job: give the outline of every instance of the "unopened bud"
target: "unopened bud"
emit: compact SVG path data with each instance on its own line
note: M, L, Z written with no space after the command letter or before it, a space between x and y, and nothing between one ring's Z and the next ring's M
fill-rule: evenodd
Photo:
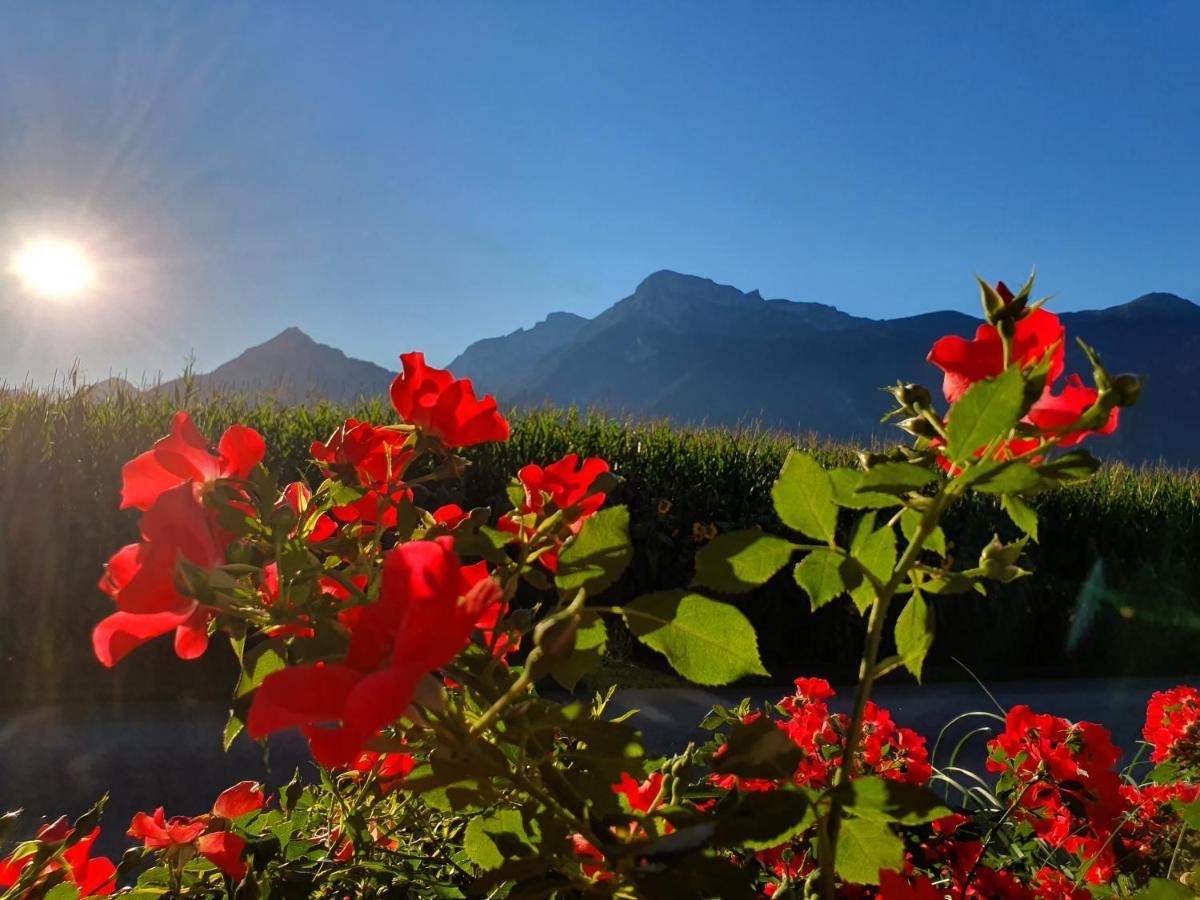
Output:
M902 385L898 384L888 390L890 391L902 408L916 410L922 408L932 408L932 398L929 390L921 385L910 383Z
M931 439L938 436L937 428L928 420L920 416L916 416L904 420L898 423L900 428L913 435L919 437Z
M579 616L572 616L564 620L547 620L538 624L534 631L535 645L541 649L541 659L545 664L552 665L568 657L573 651L579 623Z
M1130 407L1135 405L1140 397L1141 381L1136 375L1126 373L1115 376L1111 381L1111 390L1116 399L1116 405L1122 407Z
M888 462L890 462L888 455L865 451L858 454L861 466L864 470L868 470L877 465Z

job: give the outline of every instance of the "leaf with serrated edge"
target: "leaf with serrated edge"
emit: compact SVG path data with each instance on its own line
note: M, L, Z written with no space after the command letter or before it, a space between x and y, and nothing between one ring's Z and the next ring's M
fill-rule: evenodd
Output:
M625 571L632 556L632 549L629 538L629 515L626 506L615 506L600 511L585 521L579 533L559 555L555 583L562 595L574 595L581 587L586 588L589 597L594 597L615 583Z
M1017 423L1023 408L1024 383L1018 366L1011 366L998 376L977 382L969 388L950 410L946 428L948 441L946 449L951 460L959 465L969 459L997 438L1006 434Z
M813 538L831 542L836 527L837 507L834 501L832 482L827 472L811 455L793 449L788 455L771 492L776 512L787 527Z
M1038 538L1038 517L1036 511L1030 507L1017 497L1006 493L1001 498L1002 507L1016 526L1036 542Z
M863 540L854 555L858 562L879 581L888 581L897 558L895 536L893 529L885 524ZM865 578L861 585L850 594L860 612L865 611L874 600L875 590L871 582Z
M753 529L721 534L696 554L696 572L693 585L727 593L741 593L762 585L787 564L796 548L793 542Z
M919 591L914 591L897 619L895 626L895 639L898 653L903 660L904 666L920 682L922 674L923 664L934 639L934 618L931 609Z
M882 869L902 870L904 859L904 845L902 840L891 831L887 824L862 818L847 818L840 823L839 836L836 849L835 868L844 881L857 884L870 885L878 884L878 873Z
M760 660L756 635L752 625L736 607L697 594L679 590L672 590L644 595L621 609L626 622L640 642L665 655L676 672L695 683L712 686L731 683L744 675L768 675Z
M797 583L808 595L814 611L837 597L842 593L857 588L862 580L861 574L844 556L832 550L818 549L808 554L794 569L794 577Z

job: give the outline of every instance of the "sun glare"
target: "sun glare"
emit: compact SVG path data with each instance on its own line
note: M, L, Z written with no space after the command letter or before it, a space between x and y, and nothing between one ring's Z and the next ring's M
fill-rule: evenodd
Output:
M95 271L92 262L82 248L70 242L54 239L41 239L30 243L21 248L13 259L12 271L30 293L47 298L59 300L70 300L84 295L95 281Z

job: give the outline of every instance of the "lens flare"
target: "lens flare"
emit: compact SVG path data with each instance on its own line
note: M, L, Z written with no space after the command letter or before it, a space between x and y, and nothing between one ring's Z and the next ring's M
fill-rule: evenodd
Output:
M12 272L29 293L50 299L65 301L81 297L92 287L95 281L95 268L85 251L79 246L70 242L56 239L40 239L27 244L15 254L12 264Z

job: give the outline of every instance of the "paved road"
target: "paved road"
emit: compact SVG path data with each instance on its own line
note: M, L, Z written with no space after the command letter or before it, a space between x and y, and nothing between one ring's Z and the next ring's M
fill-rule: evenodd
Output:
M56 708L0 713L0 808L25 808L27 831L41 819L82 812L107 788L112 792L102 848L113 853L126 845L121 833L135 811L164 806L169 814L198 814L208 807L219 791L240 779L256 778L276 787L290 779L295 768L309 766L303 741L291 733L272 740L267 759L256 745L241 737L227 754L220 749L225 710L210 706L142 706L118 713ZM1178 684L1178 678L1008 683L993 686L992 692L1002 706L1026 703L1038 710L1106 724L1127 753L1134 749L1142 725L1146 700L1153 691ZM639 709L635 720L644 731L650 753L668 753L703 735L695 726L713 704L733 705L748 692L741 690L625 690L615 697L612 710ZM932 741L945 723L962 712L996 707L974 683L919 686L900 682L879 687L876 700L891 711L898 724L916 729ZM748 691L757 703L777 699L789 690L785 687ZM852 691L842 689L834 706L845 711Z

